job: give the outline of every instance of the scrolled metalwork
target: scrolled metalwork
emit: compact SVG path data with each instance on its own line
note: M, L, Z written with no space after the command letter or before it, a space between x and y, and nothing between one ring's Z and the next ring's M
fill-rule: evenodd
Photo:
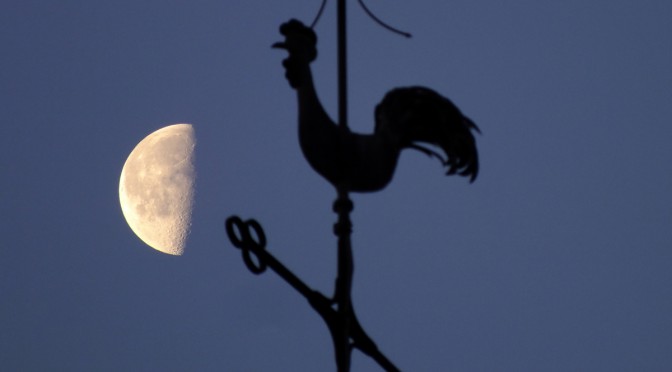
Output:
M267 267L267 262L260 253L265 251L266 241L266 237L263 229L259 223L253 219L243 221L239 216L231 216L226 220L225 225L227 234L232 244L237 248L241 250L244 262L251 272L258 275L264 272ZM256 261L252 258L254 256Z

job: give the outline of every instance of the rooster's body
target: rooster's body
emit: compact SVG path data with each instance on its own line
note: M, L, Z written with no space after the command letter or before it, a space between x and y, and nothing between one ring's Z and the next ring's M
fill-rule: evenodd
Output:
M375 109L375 128L373 134L357 134L336 125L327 114L317 96L309 64L317 57L316 45L317 39L313 31L298 21L293 20L282 25L280 31L286 38L285 42L277 43L273 47L289 50L289 57L283 61L289 83L297 91L299 110L299 138L302 151L310 165L333 185L357 192L369 192L381 190L391 181L402 149L413 148L439 158L448 168L447 174L457 174L475 179L478 172L478 157L472 130L478 131L476 125L459 110L452 102L430 89L422 87L397 88L387 93ZM427 143L441 148L445 154L445 159L435 151L419 146L416 142Z

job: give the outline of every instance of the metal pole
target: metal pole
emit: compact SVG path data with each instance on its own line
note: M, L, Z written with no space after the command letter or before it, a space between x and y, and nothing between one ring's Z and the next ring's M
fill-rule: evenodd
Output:
M333 326L332 335L335 346L335 354L338 372L348 372L350 369L351 346L350 342L353 325L353 313L351 299L351 293L353 269L353 261L350 237L352 226L350 219L349 214L353 207L352 201L349 198L347 192L343 193L339 191L339 195L334 204L334 210L338 215L338 220L334 227L334 232L338 238L338 260L338 272L336 282L334 298L334 302L336 306L336 315L337 321Z
M338 79L339 115L339 126L348 129L347 118L347 48L346 15L346 0L338 0L337 18L338 50Z
M337 314L337 330L332 334L334 338L336 363L338 372L350 372L351 353L350 336L352 318L351 289L353 270L353 262L350 236L352 227L349 215L353 207L352 202L349 198L347 185L342 184L337 187L338 197L334 204L334 210L339 217L334 227L334 232L338 238L338 274L336 282L334 298ZM347 41L346 18L346 0L337 0L338 83L339 111L339 127L344 138L348 131L347 114ZM348 173L345 157L345 151L341 151L341 170L343 175Z

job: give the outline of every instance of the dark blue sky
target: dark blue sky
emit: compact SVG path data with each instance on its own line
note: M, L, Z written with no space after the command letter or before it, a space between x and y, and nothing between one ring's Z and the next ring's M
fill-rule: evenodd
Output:
M269 47L281 39L276 28L290 18L312 21L320 1L8 1L0 12L0 201L0 369L11 371L284 371L334 370L331 341L326 328L304 300L271 272L258 277L250 274L224 234L223 220L231 214L257 218L265 227L271 252L313 287L331 295L335 270L335 239L332 235L334 190L308 167L298 148L294 92L287 86L280 63L285 54ZM409 41L381 29L350 1L350 124L354 131L371 132L374 107L388 90L398 86L426 85L451 98L484 132L477 138L482 164L480 177L471 186L464 178L444 177L440 165L417 152L404 152L393 183L381 193L354 196L355 308L364 327L402 371L668 371L672 369L672 46L672 3L666 0L625 1L369 1L369 6L380 18L415 35ZM136 143L159 127L182 122L193 123L197 137L197 192L192 234L183 257L167 256L148 247L133 234L121 214L117 192L121 167ZM317 28L320 56L313 67L319 94L332 115L336 109L335 4L332 0ZM378 371L376 364L355 351L352 371Z

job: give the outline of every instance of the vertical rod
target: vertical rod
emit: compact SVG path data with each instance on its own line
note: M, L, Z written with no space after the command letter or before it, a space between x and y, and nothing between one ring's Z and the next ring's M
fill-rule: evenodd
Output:
M344 129L348 129L347 116L348 112L347 107L347 43L346 20L346 0L338 0L337 18L338 50L338 86L339 108L339 126Z
M350 372L351 355L350 336L352 307L351 302L351 287L353 271L353 262L350 237L352 227L350 219L350 213L353 207L345 184L337 187L338 197L333 207L338 216L338 221L335 227L335 232L338 238L338 269L335 293L335 300L337 308L338 328L335 332L334 336L336 364L338 372ZM343 137L348 132L347 101L347 41L346 18L346 0L337 0L338 73L338 84L339 126ZM347 174L348 170L343 168L347 166L342 150L341 155L342 174Z
M347 192L342 192L343 188L339 188L339 194L337 199L334 204L334 210L338 215L338 220L334 227L334 233L338 236L337 257L337 261L338 269L334 299L336 307L336 315L337 319L335 327L332 331L335 345L335 354L338 372L349 372L350 368L351 346L350 341L353 321L352 316L351 290L354 267L350 237L352 229L352 224L349 215L353 208L353 204L349 197Z

